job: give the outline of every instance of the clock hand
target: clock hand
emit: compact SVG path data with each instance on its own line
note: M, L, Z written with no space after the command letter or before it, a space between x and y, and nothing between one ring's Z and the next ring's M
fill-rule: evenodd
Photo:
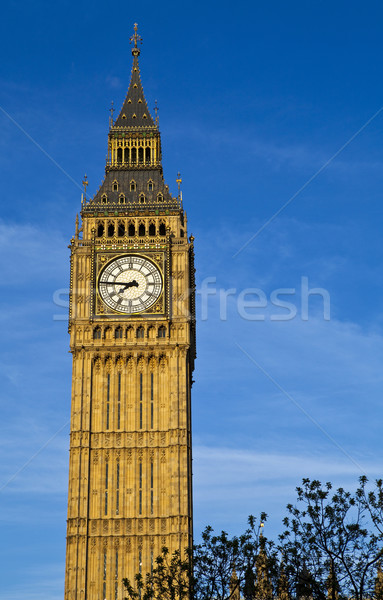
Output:
M139 285L137 281L135 280L134 280L131 282L123 283L117 282L113 285L122 285L123 287L118 290L118 293L121 293L121 291L125 291L127 288L132 287L138 287Z

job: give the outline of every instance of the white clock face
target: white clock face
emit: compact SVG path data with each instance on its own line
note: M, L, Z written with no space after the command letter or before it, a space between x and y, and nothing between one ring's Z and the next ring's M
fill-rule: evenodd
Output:
M163 284L161 274L158 268L149 260L143 257L135 255L126 255L113 260L103 269L99 278L98 289L103 302L112 309L119 312L128 314L137 313L144 311L154 304L161 294Z

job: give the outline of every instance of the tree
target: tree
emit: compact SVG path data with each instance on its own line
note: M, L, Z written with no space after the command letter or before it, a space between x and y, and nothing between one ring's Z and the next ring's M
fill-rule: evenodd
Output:
M188 600L192 595L193 578L190 553L186 551L185 556L181 556L180 552L176 551L170 556L168 549L164 547L160 556L157 557L155 561L156 565L152 572L146 574L145 579L140 572L135 575L135 585L127 578L123 578L123 583L127 592L129 600L154 600L158 599L167 600Z
M372 489L364 476L354 494L341 488L333 492L331 483L322 484L316 480L304 479L297 489L297 503L288 505L288 515L283 521L285 529L280 536L278 546L261 534L267 515L262 512L259 520L249 516L248 527L242 535L230 538L226 532L216 535L211 527L207 527L202 534L201 543L190 549L172 554L165 548L157 559L153 571L144 577L137 573L134 582L124 579L129 600L271 600L344 600L349 597L355 600L383 600L383 575L380 562L383 557L383 481L378 479Z
M250 600L255 598L256 577L261 578L263 589L269 589L266 585L265 576L273 559L273 544L260 534L262 524L266 521L267 515L262 513L257 527L255 517L250 516L248 520L249 526L242 535L229 538L226 532L216 535L210 526L203 531L201 543L188 550L181 556L180 552L175 552L170 556L167 548L163 548L162 553L156 560L156 567L144 577L140 573L136 574L134 582L126 578L123 581L128 596L127 600L185 600L191 598L195 600L237 600L243 595ZM271 598L272 586L265 596L261 596L264 600ZM250 575L254 576L250 583Z
M329 575L332 579L331 588L331 600L336 600L336 596L351 596L356 600L363 600L374 593L376 564L382 555L383 533L383 497L382 482L376 482L376 489L368 492L366 488L367 478L361 478L359 487L353 495L342 488L333 493L331 483L321 484L318 480L303 479L302 486L297 488L298 497L296 506L288 505L289 516L284 519L285 531L281 534L279 549L287 565L288 575L296 597L303 596L299 587L302 582L302 574L306 569L305 584L310 587L310 595L315 599L324 600L328 597Z

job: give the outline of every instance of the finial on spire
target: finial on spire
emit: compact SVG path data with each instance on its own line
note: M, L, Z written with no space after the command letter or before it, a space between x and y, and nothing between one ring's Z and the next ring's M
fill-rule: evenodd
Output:
M176 184L177 182L178 188L178 194L180 197L180 189L182 181L181 175L179 171L177 174Z
M113 116L115 111L114 107L114 103L112 99L111 104L111 109L110 107L109 111L111 115L109 121L110 127L114 126L113 125Z
M159 121L158 113L159 109L157 104L157 100L155 100L155 105L154 109L155 113L155 124L158 125Z
M140 51L138 47L138 43L142 44L142 40L141 36L137 33L138 28L138 24L136 22L134 25L134 33L132 37L131 35L130 42L132 44L134 44L132 51L133 56L138 57L140 53Z
M75 239L78 239L79 237L79 219L78 214L76 214L75 227Z
M82 180L82 184L84 188L84 199L86 199L86 190L89 183L87 177L86 173L84 176L84 179Z

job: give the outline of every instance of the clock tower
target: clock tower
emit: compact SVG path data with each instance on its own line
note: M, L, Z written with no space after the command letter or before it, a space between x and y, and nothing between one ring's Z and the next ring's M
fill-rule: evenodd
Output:
M161 157L161 140L157 116L152 119L143 91L139 70L140 38L134 25L132 78L118 118L110 118L107 161L104 180L93 198L83 196L80 227L77 218L75 235L71 241L70 299L69 330L73 360L65 600L123 600L122 578L150 572L154 561L165 545L171 552L184 549L192 544L191 403L190 397L195 355L195 342L193 236L189 238L178 177L178 196L173 197L164 181Z

